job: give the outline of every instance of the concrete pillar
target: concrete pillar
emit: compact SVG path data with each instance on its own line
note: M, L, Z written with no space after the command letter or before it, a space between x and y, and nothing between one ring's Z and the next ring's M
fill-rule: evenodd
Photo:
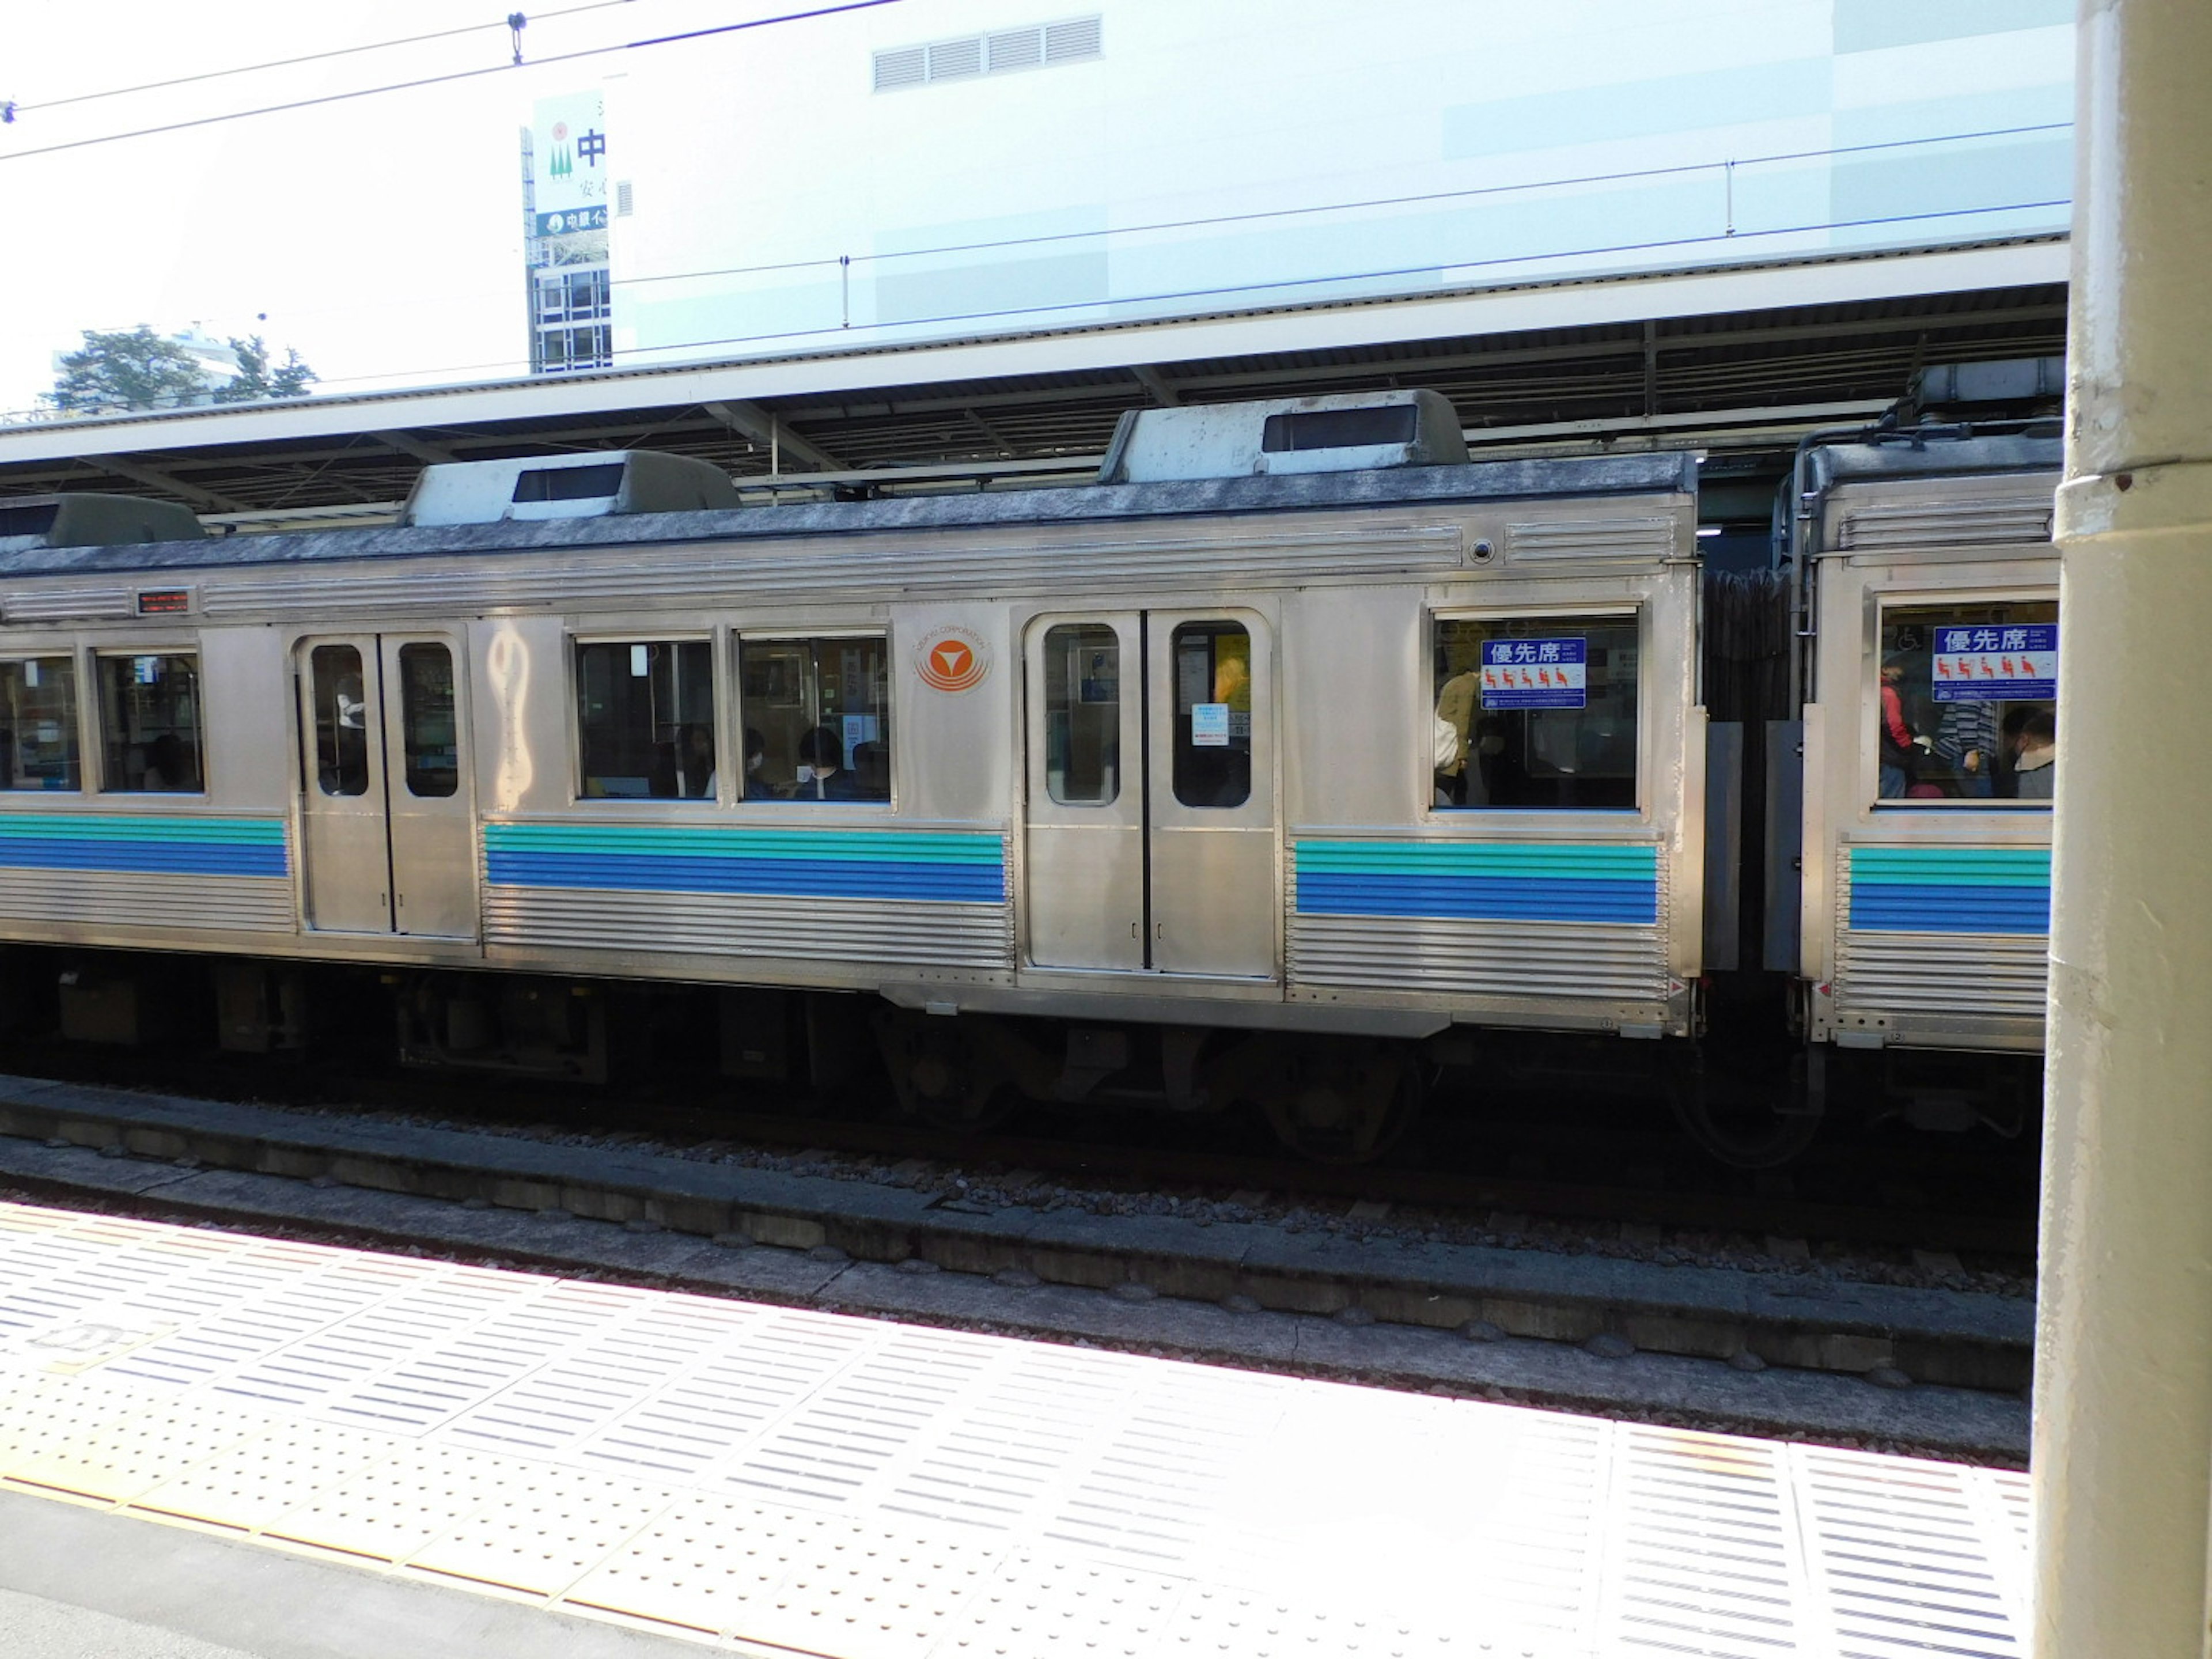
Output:
M2081 0L2067 466L2057 524L2063 555L2054 926L2035 1430L2035 1654L2042 1659L2203 1659L2208 1653L2208 1547L2212 1547L2212 0Z

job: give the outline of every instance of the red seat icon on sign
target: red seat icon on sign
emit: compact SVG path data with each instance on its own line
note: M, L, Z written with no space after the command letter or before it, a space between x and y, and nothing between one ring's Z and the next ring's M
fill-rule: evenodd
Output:
M963 692L981 682L988 671L988 661L980 641L964 630L946 629L925 639L917 655L917 671L923 682L933 689L945 692Z

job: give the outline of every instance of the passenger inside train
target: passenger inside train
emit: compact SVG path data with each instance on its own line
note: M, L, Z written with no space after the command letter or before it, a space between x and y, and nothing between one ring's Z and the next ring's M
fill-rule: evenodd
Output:
M1633 810L1638 805L1638 621L1632 617L1578 617L1569 618L1438 619L1433 650L1438 760L1434 783L1435 805L1443 810L1480 808ZM1453 734L1451 759L1443 763L1443 729Z
M2049 800L2054 751L2058 619L2055 600L2017 600L1887 608L1882 617L1880 691L1875 711L1878 799L1905 805Z

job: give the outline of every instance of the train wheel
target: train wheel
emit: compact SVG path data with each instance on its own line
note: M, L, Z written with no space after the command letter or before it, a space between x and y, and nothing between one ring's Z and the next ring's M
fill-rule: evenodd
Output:
M1353 1164L1370 1161L1388 1152L1418 1117L1425 1092L1420 1069L1411 1054L1395 1047L1316 1044L1296 1050L1259 1091L1261 1105L1282 1146L1304 1158L1323 1163Z
M987 1052L957 1021L926 1017L893 1016L882 1030L882 1047L902 1108L934 1127L957 1133L977 1133L1001 1123L1018 1108L1020 1099Z
M1810 1090L1799 1066L1761 1071L1736 1071L1708 1065L1701 1053L1680 1055L1667 1070L1669 1100L1679 1124L1707 1155L1728 1167L1748 1170L1775 1170L1795 1160L1809 1148L1824 1122L1823 1102Z

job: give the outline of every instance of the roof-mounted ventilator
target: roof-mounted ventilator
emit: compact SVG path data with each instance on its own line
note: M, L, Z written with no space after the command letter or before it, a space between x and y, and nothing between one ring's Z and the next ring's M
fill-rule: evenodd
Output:
M420 476L402 512L401 523L409 526L451 526L689 511L735 510L741 502L726 473L706 461L646 450L442 464L428 467Z

